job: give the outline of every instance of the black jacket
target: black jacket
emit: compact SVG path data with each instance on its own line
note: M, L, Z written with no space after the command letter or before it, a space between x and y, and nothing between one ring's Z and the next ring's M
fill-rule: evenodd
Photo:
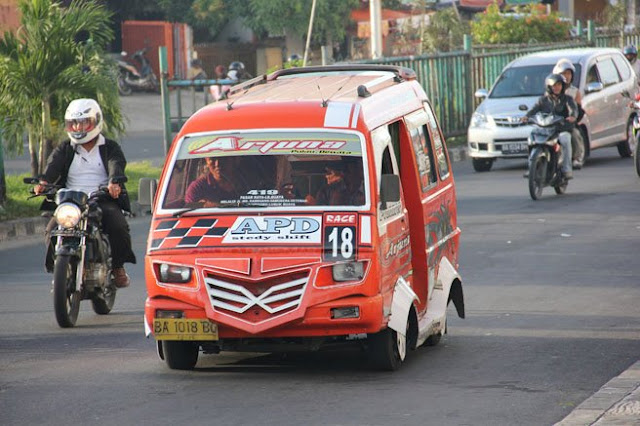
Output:
M531 117L539 112L546 113L550 113L567 118L571 116L578 118L578 107L573 97L563 94L557 97L546 94L539 98L535 105L526 113L526 117ZM571 131L576 123L570 123L565 121L560 127L560 131Z
M49 183L59 185L65 187L69 169L73 160L77 146L72 145L68 139L62 143L50 154L44 174L40 178ZM100 155L109 179L125 176L126 160L123 152L118 143L112 140L105 138L105 144L99 147ZM124 185L122 183L123 190L118 200L119 205L123 210L131 212L130 201ZM48 209L44 204L42 209Z

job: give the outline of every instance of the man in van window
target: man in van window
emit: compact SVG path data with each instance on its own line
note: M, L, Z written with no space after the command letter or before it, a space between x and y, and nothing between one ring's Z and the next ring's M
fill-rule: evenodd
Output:
M559 142L562 147L562 172L567 180L573 178L572 167L571 131L575 124L578 113L578 109L573 97L564 94L567 86L566 81L562 75L551 73L545 79L545 95L541 96L533 107L522 118L523 123L539 112L565 117L565 120L560 129Z
M309 196L307 198L307 204L324 205L350 205L350 195L344 179L344 165L340 164L325 166L325 172L326 184L319 189L315 197Z
M349 205L354 205L358 206L363 205L365 200L364 189L364 184L363 167L360 158L357 158L352 160L347 161L344 176L345 183L349 194L350 200Z
M187 189L185 197L185 205L198 203L205 207L219 207L222 200L233 200L237 199L238 194L234 186L230 159L226 158L207 157L205 160L206 164L206 172L190 184Z

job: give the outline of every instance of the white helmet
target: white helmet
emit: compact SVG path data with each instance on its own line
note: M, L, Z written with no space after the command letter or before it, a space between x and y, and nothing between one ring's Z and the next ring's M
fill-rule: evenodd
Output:
M65 129L73 144L83 144L91 141L97 137L102 131L103 123L102 111L98 103L92 99L76 99L71 102L68 107L65 114Z
M569 59L565 58L559 60L558 61L553 69L552 73L557 74L562 74L565 70L570 70L572 74L572 79L574 76L576 71L574 66Z

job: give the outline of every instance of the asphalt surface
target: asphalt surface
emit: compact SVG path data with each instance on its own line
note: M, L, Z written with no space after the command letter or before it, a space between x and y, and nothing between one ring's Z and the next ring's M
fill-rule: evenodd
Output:
M41 270L42 246L37 236L0 244L0 424L159 424L190 423L194 424L463 425L551 425L575 413L592 415L591 419L565 424L637 424L637 417L612 416L616 413L634 413L638 379L633 376L640 351L640 319L638 313L640 262L635 261L640 224L637 213L640 183L629 160L619 158L615 149L597 151L585 170L578 171L565 196L557 196L547 187L540 202L530 200L522 174L525 162L498 162L491 173L474 173L468 160L454 164L461 231L460 260L468 319L460 320L449 308L449 332L438 347L416 350L400 371L390 374L370 372L357 351L297 355L245 354L202 355L195 372L170 371L156 358L153 342L143 337L142 317L145 295L142 261L149 222L148 216L131 220L137 263L128 267L133 286L119 292L113 314L98 317L84 301L76 329L62 330L55 325L49 290L50 277ZM605 401L602 392L615 396Z

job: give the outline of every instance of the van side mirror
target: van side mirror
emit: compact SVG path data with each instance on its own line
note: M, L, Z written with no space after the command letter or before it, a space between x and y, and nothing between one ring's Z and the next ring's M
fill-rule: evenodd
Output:
M140 207L143 214L150 213L153 209L153 205L157 189L158 181L157 179L149 178L142 178L139 180L138 195L138 203Z
M585 94L593 93L594 92L598 92L604 89L604 85L600 82L593 82L588 84L585 88Z
M487 97L488 95L488 90L483 88L481 88L475 91L474 95L477 98L483 99Z
M398 202L400 199L400 179L398 175L392 174L381 174L381 178L380 199L384 207L389 202Z

